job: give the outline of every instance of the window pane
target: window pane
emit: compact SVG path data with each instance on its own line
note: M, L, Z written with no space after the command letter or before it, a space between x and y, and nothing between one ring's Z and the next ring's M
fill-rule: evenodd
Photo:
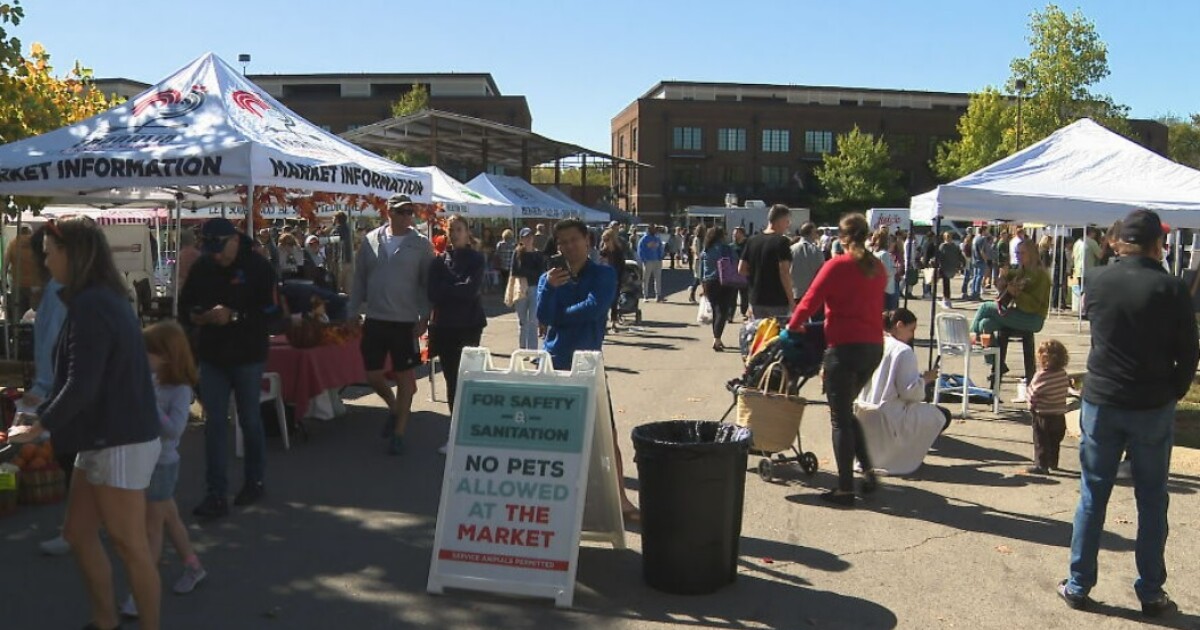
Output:
M699 150L702 148L701 139L701 129L698 127L675 127L673 130L673 148L679 150Z
M762 132L762 152L780 152L787 153L790 149L790 130L782 129L764 129Z
M805 153L828 153L832 152L833 146L833 131L805 131Z

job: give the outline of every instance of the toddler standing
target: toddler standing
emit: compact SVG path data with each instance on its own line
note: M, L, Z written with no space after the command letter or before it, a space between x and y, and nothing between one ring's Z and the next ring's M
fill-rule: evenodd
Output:
M1067 396L1071 380L1065 370L1069 360L1067 349L1058 340L1049 340L1040 344L1037 351L1038 370L1028 387L1027 398L1033 418L1034 465L1026 469L1029 474L1048 474L1051 469L1058 469L1060 446L1066 431Z

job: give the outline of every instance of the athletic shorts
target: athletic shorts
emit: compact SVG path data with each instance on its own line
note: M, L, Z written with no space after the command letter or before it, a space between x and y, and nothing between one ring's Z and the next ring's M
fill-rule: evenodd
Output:
M165 502L173 499L180 469L180 465L178 461L172 463L162 464L156 464L149 485L146 491L146 501L151 502Z
M387 357L391 358L392 371L403 372L414 368L421 364L420 340L414 336L415 322L395 322L367 319L362 326L361 349L365 371L378 371L384 369Z
M159 438L145 442L80 452L76 457L75 468L84 472L89 483L99 485L131 490L144 490L148 487L161 451L161 443Z

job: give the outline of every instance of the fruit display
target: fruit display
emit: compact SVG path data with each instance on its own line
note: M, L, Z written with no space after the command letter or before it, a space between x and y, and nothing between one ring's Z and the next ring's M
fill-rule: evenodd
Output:
M42 504L53 503L63 500L66 492L65 475L56 461L51 441L48 440L39 444L24 444L11 464L19 470L17 474L17 499L20 504Z

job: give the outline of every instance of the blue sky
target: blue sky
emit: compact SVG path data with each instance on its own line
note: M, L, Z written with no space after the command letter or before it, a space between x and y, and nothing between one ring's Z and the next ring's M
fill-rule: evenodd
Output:
M660 79L826 85L967 92L1006 80L1010 60L1027 52L1028 15L1046 3L1021 0L868 0L753 2L618 0L582 2L567 0L489 2L346 0L331 2L260 0L189 2L130 0L25 0L27 19L15 32L25 44L42 42L62 70L77 58L102 77L124 77L153 83L210 49L232 63L240 52L253 54L250 73L360 72L491 72L503 93L527 96L536 132L604 151L610 150L609 120ZM1200 112L1200 82L1194 81L1200 2L1185 0L1110 0L1058 5L1068 12L1081 8L1108 45L1111 76L1098 87L1139 117Z

